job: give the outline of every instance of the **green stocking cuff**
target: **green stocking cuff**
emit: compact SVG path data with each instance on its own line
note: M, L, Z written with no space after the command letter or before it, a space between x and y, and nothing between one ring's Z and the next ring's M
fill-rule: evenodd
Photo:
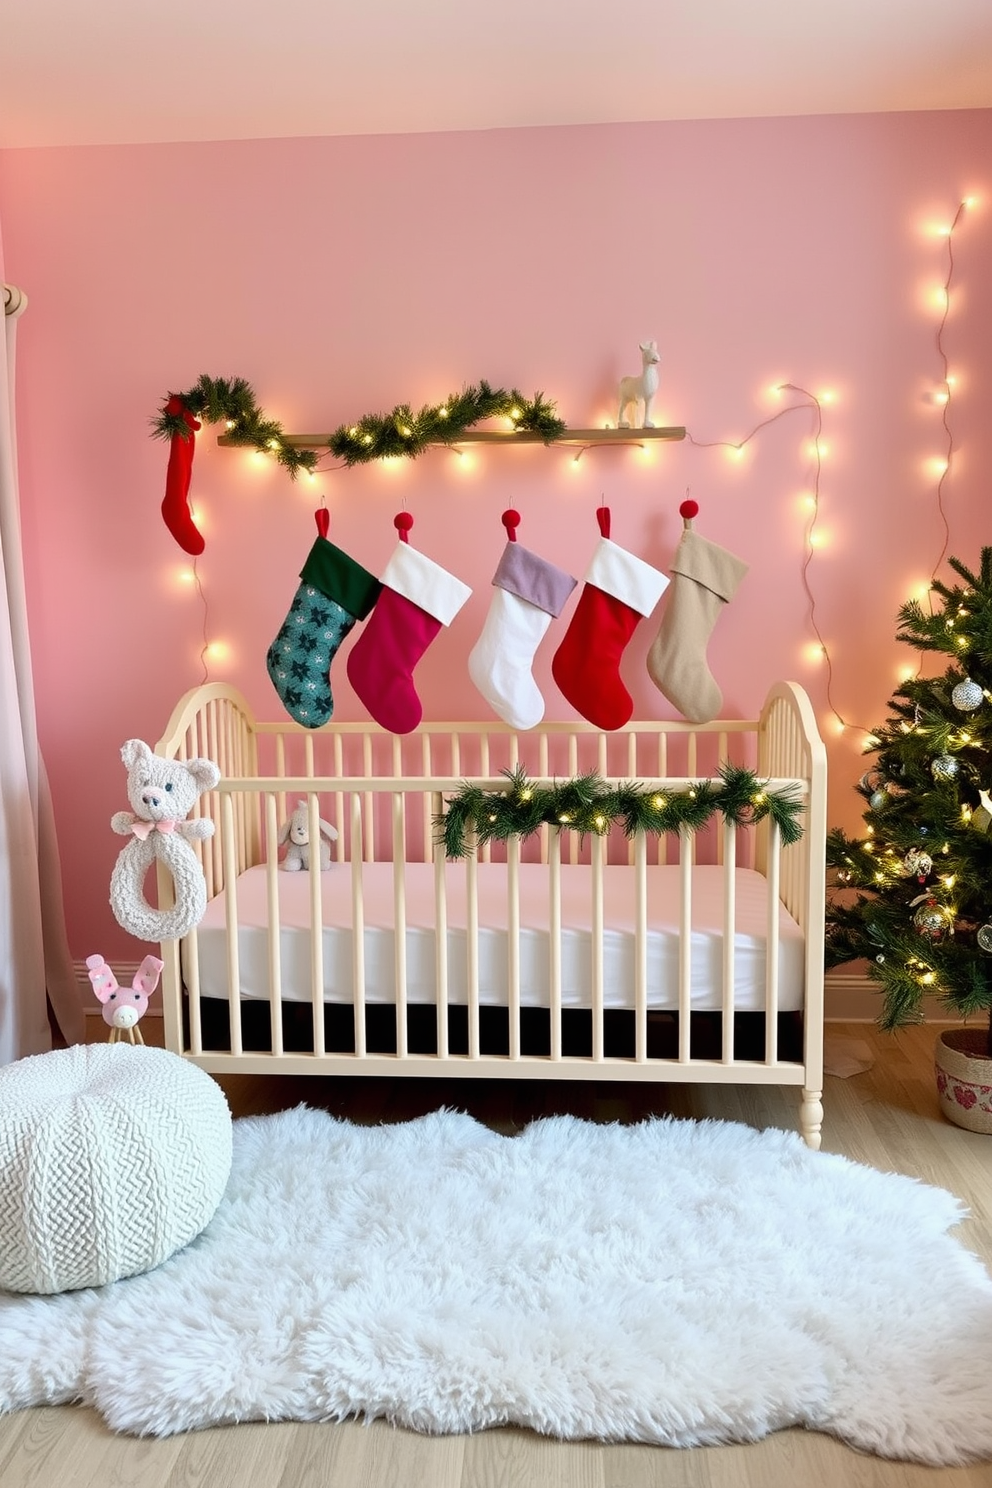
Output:
M318 589L329 599L333 600L357 620L363 620L372 610L382 589L380 581L342 550L325 538L318 536L299 575L304 582Z

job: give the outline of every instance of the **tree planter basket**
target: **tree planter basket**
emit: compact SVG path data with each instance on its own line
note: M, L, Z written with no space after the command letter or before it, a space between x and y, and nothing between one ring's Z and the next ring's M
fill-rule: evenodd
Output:
M992 1134L992 1060L987 1053L987 1031L983 1028L955 1028L942 1032L938 1037L935 1048L935 1063L939 1101L943 1115L956 1125L978 1133Z

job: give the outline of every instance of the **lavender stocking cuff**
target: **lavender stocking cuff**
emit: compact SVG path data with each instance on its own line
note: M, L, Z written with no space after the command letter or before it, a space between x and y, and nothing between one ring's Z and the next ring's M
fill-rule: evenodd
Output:
M492 581L494 587L500 588L535 606L553 617L557 618L577 583L575 578L517 542L507 541Z

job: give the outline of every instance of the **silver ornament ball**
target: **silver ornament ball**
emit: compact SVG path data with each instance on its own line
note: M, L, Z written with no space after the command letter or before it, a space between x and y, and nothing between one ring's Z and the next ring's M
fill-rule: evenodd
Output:
M939 941L951 932L952 927L948 913L937 904L924 904L913 916L913 925L921 935L933 941Z
M955 686L951 695L952 704L961 711L970 712L978 708L982 702L983 692L981 686L967 677L965 680Z
M935 781L950 781L956 778L960 769L959 761L951 755L945 754L935 758L931 764L931 772Z
M976 937L979 947L986 952L992 954L992 923L987 923L978 928Z
M888 792L883 789L877 789L871 794L869 803L873 810L881 810L889 803L890 799Z

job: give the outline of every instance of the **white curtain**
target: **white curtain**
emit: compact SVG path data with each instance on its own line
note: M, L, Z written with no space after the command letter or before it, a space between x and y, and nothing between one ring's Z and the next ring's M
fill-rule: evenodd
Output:
M65 935L57 842L48 784L38 745L21 551L14 413L14 369L17 320L28 302L20 290L4 285L4 314L0 320L5 345L0 360L0 1064L49 1049L52 1043L48 1009L50 1004L66 1042L79 1042L83 1036L83 1014Z

